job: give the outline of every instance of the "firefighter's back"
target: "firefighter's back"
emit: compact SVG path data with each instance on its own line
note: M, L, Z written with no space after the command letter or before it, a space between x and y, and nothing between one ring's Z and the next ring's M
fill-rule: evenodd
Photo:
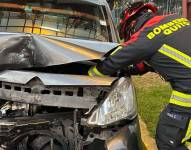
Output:
M157 50L155 54L148 61L151 66L165 78L165 80L169 81L171 84L173 89L179 91L186 93L191 93L191 38L191 29L190 22L186 19L176 15L172 15L168 16L165 16L164 19L151 28L146 37L150 40L158 41L156 45L152 45L157 48L155 49Z

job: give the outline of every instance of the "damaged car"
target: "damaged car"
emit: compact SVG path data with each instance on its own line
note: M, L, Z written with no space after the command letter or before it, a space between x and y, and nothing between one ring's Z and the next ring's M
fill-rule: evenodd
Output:
M0 3L0 147L5 150L141 150L141 143L137 112L135 91L129 75L125 72L121 71L112 77L89 77L87 73L90 67L98 62L105 56L112 52L119 42L118 34L113 23L110 10L106 0L1 0Z

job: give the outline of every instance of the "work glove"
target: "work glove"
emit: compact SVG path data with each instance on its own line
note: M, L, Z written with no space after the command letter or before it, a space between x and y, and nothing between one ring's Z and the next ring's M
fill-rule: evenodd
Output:
M141 63L134 64L129 66L128 71L129 69L129 74L132 75L143 75L148 72L154 72L154 69L150 66L148 65L144 62L139 62Z
M105 74L101 71L100 70L102 69L99 69L100 64L98 64L93 66L89 69L88 74L89 76L96 77L94 76L100 77L104 77L108 76ZM113 55L119 50L123 47L121 46L116 47L115 50L114 48L112 53L107 53L105 56L109 57L109 55Z
M99 77L103 77L107 76L105 75L98 70L96 66L93 66L89 69L88 74L88 75L92 77L97 77L95 76Z

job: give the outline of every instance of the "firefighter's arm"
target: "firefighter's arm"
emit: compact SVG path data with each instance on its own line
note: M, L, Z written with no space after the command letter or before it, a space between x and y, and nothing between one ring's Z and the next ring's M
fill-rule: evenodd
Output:
M141 34L137 35L138 33L132 36L132 37L128 42L121 44L124 46L120 46L115 49L111 54L100 63L93 67L89 70L89 75L92 76L100 76L111 75L115 73L121 69L130 65L135 64L136 64L145 60L149 60L157 51L160 48L161 44L160 40L154 39L156 40L149 40L146 35L147 35L147 32L142 32Z
M89 70L89 75L92 76L97 76L112 75L118 71L130 65L139 63L140 62L145 61L149 61L149 60L158 50L163 44L163 41L159 36L151 40L147 36L153 29L149 23L147 24L149 25L144 25L147 27L145 27L138 32L137 32L133 35L132 35L130 40L126 42L121 44L123 46L118 46L113 52L100 63L99 63L95 66Z
M138 63L148 59L153 55L153 50L148 48L147 49L137 48L136 45L138 43L133 43L133 44L126 46L121 47L123 46L118 47L115 51L101 62L99 63L95 66L90 69L88 73L89 73L90 76L98 76L102 77L106 75L112 75L116 73L118 71L131 65L134 67L130 67L130 73L132 74L143 74L150 70L148 70L148 66L143 63ZM137 65L132 65L135 64ZM133 72L134 69L134 73Z
M133 75L142 75L148 72L154 72L154 69L150 66L143 62L142 62L128 66L128 68L126 68L126 72L128 72L128 74ZM96 66L93 66L89 71L89 73L88 71L89 76L96 76L103 77L107 75L105 75L98 70Z

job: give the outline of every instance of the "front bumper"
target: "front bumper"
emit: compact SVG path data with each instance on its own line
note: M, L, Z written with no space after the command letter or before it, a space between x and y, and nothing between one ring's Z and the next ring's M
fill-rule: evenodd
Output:
M140 133L138 117L133 120L133 121L129 122L124 126L115 134L107 139L106 141L98 139L95 138L95 139L91 144L87 145L82 149L87 150L136 150L142 150L142 145ZM33 120L34 119L27 118L29 119L18 119L16 124L10 120L1 120L0 125L1 123L0 130L0 144L5 144L8 149L12 149L11 147L16 144L17 140L14 139L17 139L16 135L19 134L25 136L26 133L30 134L31 130L36 131L49 129L51 123L52 122L45 119L40 119L40 120L37 118ZM106 129L109 130L111 129ZM19 133L17 132L20 131Z
M85 149L86 150L98 150L96 149L103 150L141 150L143 149L143 145L141 139L139 124L138 117L136 118L130 123L129 123L120 129L119 132L112 137L105 141L97 140L95 140L92 144L87 146Z

